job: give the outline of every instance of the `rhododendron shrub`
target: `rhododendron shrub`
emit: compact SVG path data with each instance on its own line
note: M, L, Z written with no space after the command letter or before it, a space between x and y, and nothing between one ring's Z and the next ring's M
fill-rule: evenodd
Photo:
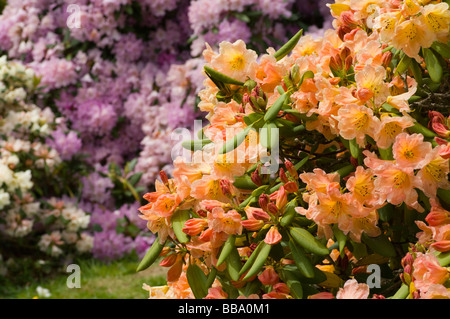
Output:
M199 114L197 94L202 86L204 61L201 56L205 41L215 48L221 40L235 41L242 38L250 45L261 48L284 41L301 26L313 24L321 25L323 18L318 9L325 1L283 0L272 1L260 0L228 1L180 0L127 0L105 1L82 0L78 1L12 0L0 5L0 51L13 60L19 60L34 71L40 79L36 92L36 104L50 108L65 123L67 130L55 129L48 142L64 162L76 155L90 171L81 180L82 188L67 195L77 199L79 206L94 216L90 226L95 230L95 256L104 259L119 258L134 248L141 251L142 244L152 240L137 230L143 224L130 218L124 221L130 205L138 201L142 194L154 188L154 180L162 168L171 175L172 130L178 127L190 127ZM108 216L118 227L107 223ZM34 187L46 188L35 183Z
M424 1L341 1L329 5L333 18L333 29L326 30L323 37L302 36L301 30L279 49L270 48L262 55L249 48L244 41L221 42L217 50L206 44L203 88L199 93L199 108L206 113L208 123L199 133L200 140L185 141L182 145L190 151L175 159L172 179L162 170L154 192L143 195L148 204L140 207L140 216L157 238L138 266L138 272L156 261L168 269L166 286L154 287L144 285L151 298L260 298L271 299L312 298L362 299L373 298L448 298L450 190L449 174L448 75L450 10L447 3ZM379 284L373 285L371 271L379 268Z
M34 71L17 62L8 61L5 55L0 60L0 234L0 253L2 261L1 267L3 275L20 275L24 273L23 268L27 267L27 273L32 273L36 270L41 274L43 269L51 270L53 265L59 266L62 260L69 261L76 256L90 254L93 246L93 238L88 230L90 215L79 207L68 195L80 186L80 178L86 172L86 168L75 154L78 148L78 135L67 128L63 119L56 116L48 107L40 108L32 102L38 81ZM74 141L73 148L67 147L65 153L53 146L55 137Z

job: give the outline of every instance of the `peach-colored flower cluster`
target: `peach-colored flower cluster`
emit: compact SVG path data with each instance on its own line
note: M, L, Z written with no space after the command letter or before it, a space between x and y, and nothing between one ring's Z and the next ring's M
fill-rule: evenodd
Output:
M440 90L445 63L432 64L435 60L447 63L450 49L447 45L450 14L447 4L434 1L394 0L361 1L345 0L330 5L335 29L326 31L323 38L296 35L277 52L271 47L262 56L247 48L243 41L221 43L217 53L207 45L203 55L206 62L204 88L199 94L199 108L207 114L208 124L202 130L201 147L191 147L190 159L180 157L175 160L172 179L162 171L155 192L143 196L149 203L139 209L149 229L159 237L141 264L162 255L161 266L168 267L168 287L151 290L151 297L162 295L178 298L332 298L368 298L371 294L368 284L358 282L361 266L390 264L393 270L415 242L418 226L422 231L416 237L424 250L416 255L411 279L422 298L438 294L449 297L447 292L432 284L442 285L448 278L447 265L436 264L450 249L449 213L446 207L450 204L448 116L414 103ZM437 268L429 286L427 269ZM385 280L387 287L393 286L396 276ZM383 287L371 297L382 299ZM267 170L269 164L279 166L275 172Z

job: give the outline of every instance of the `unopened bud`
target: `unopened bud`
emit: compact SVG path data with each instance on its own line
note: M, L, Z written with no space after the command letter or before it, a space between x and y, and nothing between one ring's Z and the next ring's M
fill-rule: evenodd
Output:
M344 39L345 35L351 32L352 30L353 29L348 26L347 26L342 25L338 27L337 31L338 35L342 42Z
M298 191L298 186L296 182L292 181L289 182L285 184L284 183L284 187L287 193L294 193Z
M248 80L244 83L244 87L246 87L248 91L249 92L250 92L257 86L257 82L253 81L255 80L250 79Z
M374 96L374 94L372 90L368 88L363 87L356 90L355 96L363 103L367 102L370 99Z
M260 208L261 208L266 211L267 211L269 200L269 196L266 194L261 194L259 198L259 204Z
M390 65L393 55L394 54L390 51L387 51L383 53L382 58L382 66L386 68Z
M425 219L427 223L431 226L437 226L441 225L446 224L449 222L449 217L446 212L442 209L436 209L438 210L433 210L427 215Z
M257 169L251 173L251 179L254 184L258 186L262 186L263 182L261 177L258 171L258 169Z
M296 170L294 165L288 160L285 161L285 166L292 178L294 178L296 181L298 178L298 174L297 170Z
M450 240L442 240L431 244L431 247L440 252L445 252L450 251Z
M260 109L265 109L267 104L267 101L262 97L258 97L256 100L257 104Z
M440 137L445 138L449 138L450 136L450 132L449 128L445 125L441 123L432 123L432 128Z
M165 172L164 171L160 171L159 173L161 180L163 183L164 184L168 184L169 181L167 176Z
M279 173L279 177L282 182L285 183L289 182L289 181L287 177L283 168L280 168Z
M268 212L269 212L274 215L278 214L278 209L276 205L274 203L270 202L267 206L267 208Z
M349 10L347 11L342 12L340 16L341 20L345 26L350 28L352 29L358 26L359 25L357 21L354 18L353 12Z
M345 58L345 68L346 72L348 72L352 66L353 64L353 59L351 55L350 55Z
M402 258L401 263L402 267L404 268L408 265L412 265L414 262L414 258L412 254L408 252L405 256L405 257Z
M177 254L171 254L167 256L158 264L162 267L171 267L177 260Z
M241 221L241 225L245 228L250 231L257 231L263 227L264 225L264 221L255 219L246 219L248 220L243 220Z
M299 67L297 64L293 64L295 65L291 68L290 75L290 77L294 83L294 84L298 84L301 78Z
M270 285L270 286L274 285L279 282L279 277L275 270L273 266L267 266L263 272L258 276L259 281L264 285Z
M271 219L270 217L264 210L256 208L256 209L253 210L252 213L253 218L259 220L267 222L268 221Z
M284 187L285 186L281 186L279 190L278 191L276 201L276 206L278 209L282 209L287 203L287 193Z

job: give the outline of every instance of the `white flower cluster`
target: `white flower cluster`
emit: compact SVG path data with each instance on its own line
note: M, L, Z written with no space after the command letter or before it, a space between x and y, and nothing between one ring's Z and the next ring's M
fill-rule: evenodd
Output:
M32 245L53 257L57 257L70 252L77 252L82 253L91 251L93 244L93 237L84 232L88 227L91 217L69 200L54 199L38 201L33 195L37 186L33 184L33 177L36 172L44 170L51 175L62 161L57 151L46 144L45 140L48 135L52 134L58 122L50 108L42 109L27 101L28 94L34 88L36 79L33 72L19 63L7 61L5 57L0 57L0 232L4 239L20 245L21 241Z
M6 55L0 57L0 107L4 108L7 106L11 107L24 101L27 96L27 90L32 90L36 82L36 78L33 70L24 66L23 64L15 62L8 61Z
M38 244L40 250L46 252L55 257L59 256L64 252L63 250L64 246L75 245L76 250L80 253L88 252L92 250L93 244L93 237L87 233L81 232L89 226L90 216L70 202L64 202L53 198L48 201L52 205L52 209L44 211L43 215L47 218L52 217L56 220L53 224L53 230L50 234L43 234Z

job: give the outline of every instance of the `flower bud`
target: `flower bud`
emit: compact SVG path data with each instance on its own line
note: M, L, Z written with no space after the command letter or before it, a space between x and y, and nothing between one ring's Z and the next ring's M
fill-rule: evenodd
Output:
M267 103L267 102L264 98L260 97L259 96L256 100L256 102L259 108L262 109L266 109Z
M271 217L263 210L258 208L256 208L252 210L252 215L254 219L265 221L269 221Z
M341 78L339 77L334 77L329 79L330 84L335 85L337 85L341 80Z
M282 209L287 203L287 193L284 187L285 186L281 186L279 190L278 191L276 201L276 206L278 209Z
M337 32L338 35L342 42L345 38L345 35L351 32L352 30L353 29L348 26L347 26L342 25L338 27Z
M282 239L282 237L278 230L279 229L275 226L272 226L267 233L265 238L264 241L266 244L270 245L274 245L279 243Z
M266 194L261 194L259 198L259 206L265 211L267 211L268 206L269 202L269 196Z
M272 286L278 283L279 281L279 277L274 268L272 267L274 266L267 266L263 272L258 276L259 281L264 285L268 285Z
M248 220L243 220L241 221L241 225L245 228L250 231L257 231L263 227L264 225L264 221L255 219L246 219Z
M255 80L250 79L248 80L244 83L244 87L246 87L250 93L257 85L257 82L253 81Z
M354 15L352 11L348 10L341 13L340 18L343 24L348 27L353 29L359 25L357 21L354 19Z
M270 202L267 206L267 211L272 214L274 215L278 214L278 209L276 205L274 203Z
M294 193L298 191L298 186L296 182L292 181L289 182L284 185L284 187L287 193Z
M183 228L182 229L183 232L190 236L195 236L202 232L208 225L208 221L202 218L194 218L186 221Z
M262 186L263 182L261 177L258 171L258 169L256 169L256 170L252 172L251 177L252 182L256 185L258 186Z
M161 180L163 184L168 184L169 180L168 182L168 178L165 172L164 171L160 171L159 173Z
M431 226L437 226L445 224L449 222L449 216L448 216L446 211L442 209L434 209L436 210L431 210L429 214L427 215L425 219L427 223Z
M408 252L402 259L401 262L401 264L403 268L407 266L405 265L412 265L414 262L414 258L412 254Z
M355 94L358 99L362 102L364 103L366 102L374 96L374 94L372 90L364 87L358 89Z
M278 283L273 286L275 292L288 295L290 292L289 288L288 287L285 283Z
M383 53L382 58L382 66L386 68L390 65L393 55L394 54L390 51L387 51Z
M281 182L286 183L289 181L287 177L283 168L280 168L279 173L279 175Z
M449 128L445 125L441 123L432 123L431 125L433 130L441 137L444 138L449 138L450 136L450 132Z
M296 170L294 165L288 160L286 160L285 163L286 168L291 176L292 177L297 180L298 178L298 174L297 170Z
M450 240L442 240L431 244L431 247L440 252L445 252L450 251Z
M297 64L293 64L295 65L291 68L290 75L291 78L294 83L294 84L298 84L301 78L300 72L299 68Z
M177 254L171 254L167 256L158 264L162 267L170 267L176 262L177 258Z

